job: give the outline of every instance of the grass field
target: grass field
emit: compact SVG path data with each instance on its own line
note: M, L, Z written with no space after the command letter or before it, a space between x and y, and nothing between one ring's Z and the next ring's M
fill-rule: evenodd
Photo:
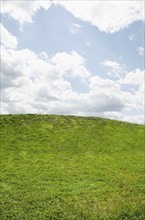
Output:
M141 220L145 219L144 172L144 126L99 118L87 117L59 116L48 115L0 115L1 123L1 220L21 220L25 219L30 220L52 219L74 220L120 220L125 219L134 220L136 219Z

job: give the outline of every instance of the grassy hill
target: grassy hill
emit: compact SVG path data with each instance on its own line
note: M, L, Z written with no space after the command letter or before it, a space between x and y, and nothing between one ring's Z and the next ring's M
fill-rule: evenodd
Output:
M20 220L40 220L42 219L47 220L51 219L76 220L104 220L137 219L141 220L145 219L144 206L145 202L144 189L144 126L111 120L90 117L57 116L51 115L1 115L1 181L1 219Z

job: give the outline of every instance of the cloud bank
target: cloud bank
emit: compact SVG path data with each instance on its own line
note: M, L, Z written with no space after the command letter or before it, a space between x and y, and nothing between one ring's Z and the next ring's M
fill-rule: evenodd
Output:
M2 26L3 36L6 35L6 39L2 41L1 52L2 57L1 61L2 67L1 66L2 74L2 92L1 113L49 113L58 114L91 115L106 117L115 117L118 119L123 120L134 121L133 117L129 116L128 118L124 114L120 113L125 110L129 112L133 109L139 110L143 110L143 87L142 83L143 77L143 71L139 69L134 70L130 72L126 72L125 76L120 75L120 78L115 81L111 79L104 79L97 75L93 75L85 66L85 60L81 55L74 51L69 53L63 52L59 52L49 59L46 52L39 54L37 54L28 49L17 50L17 38L10 33ZM88 92L81 93L77 91L74 91L71 82L70 78L76 78L88 88ZM106 60L102 64L108 66L114 70L114 68L120 71L120 64L114 61ZM123 91L121 87L127 84L131 84L137 86L137 90L131 91ZM141 116L139 116L139 123L141 120ZM142 124L143 122L143 116L142 118Z
M25 23L26 22L32 22L32 18L39 9L42 8L46 10L50 7L52 3L48 0L48 1L39 0L39 1L36 0L32 1L18 1L20 0L8 1L2 0L1 3L1 12L2 14L6 14L16 20L21 24Z
M133 23L137 21L143 21L144 19L144 2L142 1L91 1L91 5L89 1L77 1L59 1L59 4L63 6L64 8L70 12L76 17L89 22L93 25L97 27L100 31L103 31L107 33L113 33L127 27Z
M78 18L88 22L92 25L96 27L101 31L108 33L113 33L125 28L137 21L144 21L144 1L90 1L83 1L79 0L77 1L65 0L51 1L49 0L45 1L41 0L37 1L13 1L11 4L11 1L6 1L2 0L1 7L1 13L6 14L16 20L21 24L28 22L32 22L32 19L35 14L40 8L48 10L52 4L59 5L63 7L68 11ZM74 32L80 27L76 26L72 26L70 31Z
M1 114L14 113L39 113L68 114L90 116L90 115L110 118L138 123L144 123L144 118L142 113L144 109L144 70L140 68L135 68L128 71L125 64L122 64L112 59L105 59L97 65L100 65L107 69L105 77L96 71L92 72L87 68L86 61L82 54L73 50L68 52L60 51L51 56L44 51L38 54L29 49L19 49L18 38L11 33L0 23L1 35ZM97 28L102 32L112 34L127 27L135 22L144 20L143 11L143 1L90 1L75 1L46 1L41 0L37 1L1 1L1 13L10 17L18 22L21 28L26 23L32 23L35 14L40 10L49 10L52 4L63 8L69 12L75 17L87 22ZM68 31L73 36L84 29L79 23L72 23ZM72 82L77 82L81 86L85 88L83 92L78 91L74 86ZM140 46L135 48L136 52L143 57L144 53L144 48ZM134 34L128 36L129 41L134 41ZM87 41L86 44L90 48L92 44Z

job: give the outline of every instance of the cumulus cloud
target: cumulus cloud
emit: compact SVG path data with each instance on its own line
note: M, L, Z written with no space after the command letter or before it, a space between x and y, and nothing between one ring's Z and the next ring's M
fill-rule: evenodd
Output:
M142 85L144 81L144 76L145 72L139 69L135 69L135 70L130 72L127 74L126 75L126 76L118 81L120 84L136 85Z
M1 38L1 44L8 48L13 48L13 49L17 47L18 41L17 43L17 38L11 34L11 33L6 30L8 29L4 29L6 28L1 24L0 23Z
M108 67L112 70L106 74L113 77L118 77L119 78L123 76L121 75L123 75L125 71L124 66L119 63L115 61L109 60L107 60L101 64Z
M79 94L72 91L71 85L69 81L65 80L65 77L80 77L81 79L89 77L90 75L89 71L84 67L85 60L82 56L77 53L73 51L70 53L61 52L63 53L58 53L49 61L46 53L37 54L32 51L28 49L16 50L12 48L7 48L4 44L1 48L1 52L2 58L1 62L2 64L1 68L2 72L1 74L2 88L2 113L19 113L23 112L32 113L55 113L74 112L71 106L76 106L75 104L71 104L71 100L75 100L79 99Z
M7 14L11 17L16 20L21 24L23 24L25 22L32 22L32 18L37 11L38 10L42 7L43 8L46 10L51 6L51 1L45 1L41 0L37 1L33 0L35 1L8 1L2 0L1 5L1 13L3 14Z
M2 67L2 85L3 83L2 99L3 113L11 112L15 113L26 112L44 113L71 114L77 114L78 112L91 113L98 112L103 112L107 109L111 111L119 110L120 111L124 106L123 100L119 97L120 88L112 80L104 80L99 77L93 77L85 67L85 59L75 52L73 50L70 54L64 53L57 53L51 60L47 61L40 59L39 55L36 54L30 50L18 50L8 49L3 47L2 54L3 52ZM90 92L82 94L72 90L71 83L65 79L65 76L74 77L78 77L87 79L88 85ZM111 93L114 92L114 95Z
M93 91L94 90L99 93L101 93L99 92L103 93L101 92L110 93L108 92L113 93L115 89L115 93L116 92L120 90L120 86L118 84L111 80L107 79L102 79L101 77L97 76L93 76L89 79L90 83L90 87Z
M145 74L144 70L142 70L138 68L134 70L130 71L127 71L125 65L122 65L114 61L107 60L103 63L102 64L112 69L111 72L107 73L107 75L112 76L118 77L119 78L115 81L110 80L106 79L106 86L107 88L104 87L102 90L108 90L108 93L113 94L118 94L118 97L122 97L120 98L124 101L122 102L125 103L126 109L142 109L143 111L144 105L144 101L143 103L144 97L144 87L143 89L144 83L144 74ZM127 91L122 90L123 86ZM105 86L105 82L101 83ZM93 84L95 84L95 80L94 79ZM100 87L99 89L98 87L99 91L101 91ZM110 88L111 83L112 85ZM111 92L110 90L111 87ZM113 87L113 91L112 89ZM117 89L118 87L118 91Z
M91 92L88 96L87 105L86 107L87 111L85 112L89 112L91 116L91 113L97 113L109 111L120 111L124 108L124 104L122 100L116 95L110 95L103 93L98 94Z
M129 112L133 109L143 110L143 71L137 69L130 72L126 72L126 75L115 81L108 79L104 79L100 76L91 74L85 65L85 60L81 55L74 51L69 53L63 52L56 53L50 60L46 52L38 54L28 49L9 48L7 42L1 46L1 53L2 57L1 62L1 71L2 69L1 78L2 85L1 106L1 113L49 113L60 114L89 115L93 115L105 117L118 117L118 119L134 121L133 117L122 116L122 112L124 109ZM81 80L85 80L88 91L82 94L77 91L73 91L71 84L71 79L79 77ZM108 60L103 63L108 67L118 69L121 67L117 62ZM137 86L137 88L134 93L122 90L122 86L127 84ZM141 117L138 115L135 120L141 123ZM6 29L8 37L11 38L11 35Z
M88 77L90 76L90 72L85 68L85 59L80 55L74 51L72 51L71 54L65 53L67 52L58 53L51 59L51 63L55 65L56 71L59 72L60 75L64 75L70 77L74 77L78 76L84 78Z
M58 53L49 61L43 60L36 54L30 50L16 50L3 47L2 50L2 83L3 87L2 92L2 113L43 113L66 114L71 114L78 115L78 111L82 115L94 115L98 116L100 115L104 117L105 112L108 112L108 117L111 117L109 112L116 112L120 113L124 109L135 109L142 105L142 98L140 95L142 91L141 88L134 94L122 91L121 88L122 81L116 83L112 80L102 78L98 76L91 75L85 66L85 60L80 55L73 51L69 54L65 53ZM71 83L64 78L68 75L71 77L80 77L86 79L89 90L89 92L82 94L72 90ZM84 76L82 73L81 68L85 72ZM74 67L74 60L78 60L77 61ZM63 61L61 64L61 57ZM127 118L124 117L122 120Z
M90 99L94 105L92 109L94 111L96 108L96 111L106 111L108 108L108 111L120 111L124 108L125 104L123 97L123 93L122 93L120 85L119 85L113 81L108 79L102 79L101 77L97 76L93 76L89 78L90 86L90 95L89 93Z
M39 9L42 8L46 10L53 4L58 5L58 4L62 6L76 17L89 22L93 25L97 27L101 31L108 33L113 33L127 27L136 21L140 21L144 20L144 10L143 12L144 5L143 1L86 1L58 1L49 1L51 0L45 1L41 0L37 1L36 0L32 1L8 1L2 0L1 7L1 14L7 14L11 17L16 20L21 24L28 22L32 22L32 18ZM81 27L75 24L69 30L74 33Z
M97 27L100 31L104 31L108 33L113 33L127 27L133 23L133 22L138 21L144 20L144 5L143 1L90 1L83 1L85 2L79 1L59 1L59 4L63 6L67 10L73 14L76 17L89 22L93 25Z
M128 92L125 98L127 101L129 108L138 109L144 110L144 76L145 70L143 70L137 69L127 73L125 77L117 81L121 85L129 85L133 88L133 86L138 88L134 89L133 89L133 93Z

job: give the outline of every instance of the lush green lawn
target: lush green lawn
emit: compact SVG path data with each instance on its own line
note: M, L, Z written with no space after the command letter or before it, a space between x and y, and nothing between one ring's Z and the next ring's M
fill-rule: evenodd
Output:
M145 219L144 206L145 202L144 189L144 126L96 118L90 118L63 116L42 115L6 115L1 117L1 186L1 220L9 219L16 220L26 219L31 220L51 219L76 220L84 220L131 219Z

